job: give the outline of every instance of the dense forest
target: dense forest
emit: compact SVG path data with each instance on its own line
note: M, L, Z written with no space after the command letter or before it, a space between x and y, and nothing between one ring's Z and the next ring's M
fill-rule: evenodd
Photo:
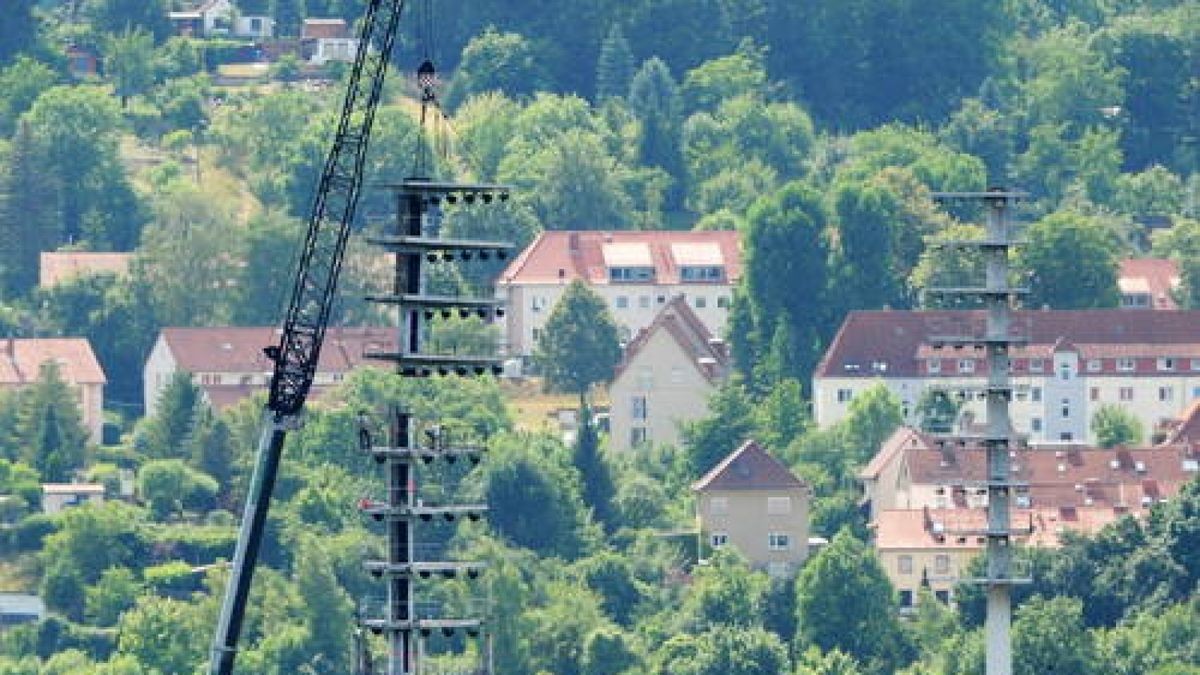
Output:
M443 113L435 139L439 175L514 184L513 199L492 208L447 210L443 233L527 243L542 229L733 229L742 233L745 272L728 328L738 372L711 400L709 417L687 428L684 443L615 457L592 432L571 443L518 425L503 382L444 378L415 382L365 368L310 410L304 428L290 438L238 665L252 673L350 673L355 604L379 591L360 564L379 542L377 528L353 506L378 488L377 466L354 449L359 410L380 424L393 405L407 404L420 419L490 446L484 463L447 470L446 482L492 505L488 522L441 527L433 543L489 564L484 583L443 583L438 600L450 606L488 598L497 673L708 675L965 675L983 670L979 589L963 587L950 607L927 598L915 616L901 619L860 510L856 473L901 420L900 404L882 388L856 398L849 420L817 430L807 415L811 371L848 309L933 306L922 290L970 278L979 261L942 255L932 243L979 234L978 212L934 201L932 192L1010 186L1030 193L1020 209L1027 243L1016 256L1036 307L1115 307L1117 259L1150 254L1174 258L1182 269L1181 306L1200 309L1200 9L1190 0L810 0L562 0L558 2L413 2L405 27L365 170L368 186L409 175L418 138L410 75L421 58L433 57L443 77ZM261 398L216 414L186 376L168 386L153 417L142 417L142 364L161 326L274 325L341 96L345 64L314 66L288 54L246 69L237 39L173 36L167 0L10 0L0 23L0 327L6 336L88 336L108 377L106 417L115 437L90 445L67 386L52 367L33 386L0 395L0 590L39 593L52 613L47 620L0 631L0 675L170 675L202 672L257 434ZM1061 549L1033 551L1035 583L1020 590L1013 630L1018 674L1200 674L1200 486L1193 481L1176 500L1157 506L1146 522L1128 518L1094 536L1069 536ZM725 548L697 567L695 547L667 534L695 527L690 483L748 436L760 440L814 487L813 532L831 541L793 580L773 580ZM133 252L129 274L81 277L48 289L38 286L38 252L59 249ZM359 17L364 0L239 0L239 12L272 16L279 38L295 38L305 17ZM376 285L377 257L361 239L352 241L335 321L349 325L387 321L360 299ZM82 477L118 494L123 471L135 475L137 499L42 515L40 484ZM478 646L466 639L435 637L429 673L463 672ZM487 343L494 329L451 317L434 330L443 346ZM392 208L385 190L367 190L359 207L360 231L379 229ZM490 283L444 267L433 282L448 289ZM98 72L80 72L67 49L98 56Z

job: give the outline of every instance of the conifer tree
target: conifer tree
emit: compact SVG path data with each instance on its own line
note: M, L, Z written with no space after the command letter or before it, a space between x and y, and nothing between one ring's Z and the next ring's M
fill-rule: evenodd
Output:
M193 383L191 374L183 371L177 371L159 396L157 409L154 416L146 421L141 438L142 452L151 458L180 458L189 456L189 436L192 432L195 424L200 396L199 388Z
M53 176L41 160L28 124L21 122L13 139L6 165L0 173L0 291L9 297L26 293L37 284L40 251L52 250L60 239L60 225L57 204L57 187Z
M83 426L75 394L61 377L58 366L46 363L42 368L37 382L22 394L22 409L19 422L19 435L24 444L25 454L24 461L39 470L43 482L69 482L73 471L84 464L87 433Z
M579 472L582 482L582 497L586 505L591 508L594 519L610 532L617 529L613 511L613 499L616 493L610 469L601 453L599 441L590 406L584 404L579 412L580 422L577 436L573 449L573 464Z
M597 66L596 87L596 101L602 101L612 98L623 98L627 95L634 72L634 58L632 50L619 25L613 25L601 45Z

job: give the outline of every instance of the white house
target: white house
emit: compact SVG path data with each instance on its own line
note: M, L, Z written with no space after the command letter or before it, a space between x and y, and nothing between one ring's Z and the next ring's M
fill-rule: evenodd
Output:
M691 308L683 296L676 296L667 303L648 327L642 329L628 345L610 386L610 448L617 451L629 450L647 442L677 444L680 439L680 424L703 418L707 413L709 397L727 376L732 364L725 343L714 336Z
M1166 420L1175 419L1200 393L1200 311L1133 312L1124 310L1036 310L1015 312L1011 332L1027 342L1010 353L1010 373L1015 389L1011 412L1014 428L1035 443L1091 442L1091 419L1102 405L1117 405L1136 415L1148 434ZM922 393L930 387L946 390L964 401L964 410L983 420L984 402L977 393L986 380L987 360L983 349L947 346L940 337L983 334L984 316L980 311L851 311L815 371L813 383L815 419L824 428L844 418L855 395L881 381L900 399L907 421L916 425L915 407Z
M553 308L570 282L579 278L604 299L627 340L650 324L670 299L681 294L711 334L721 335L728 317L733 290L742 273L739 233L726 231L544 231L512 262L497 280L497 291L506 301L506 345L511 356L529 357Z
M147 417L155 413L158 399L177 371L189 372L212 406L223 409L264 388L269 384L274 364L262 353L265 347L278 344L280 337L278 328L264 327L239 328L222 327L218 328L163 328L144 366L144 402ZM334 327L327 330L311 395L319 395L323 390L340 383L352 369L369 362L365 357L366 352L394 350L396 339L395 331L382 328L350 328Z
M263 39L272 37L274 32L274 19L264 15L243 15L232 0L206 0L192 9L170 12L169 17L177 34L199 37L214 37L221 36L254 39Z
M42 484L42 504L43 512L47 514L55 514L67 508L92 503L103 503L105 495L105 488L102 484L82 483L59 484L51 483Z
M349 27L343 19L333 18L310 18L305 20L302 26L301 43L305 57L313 64L322 65L330 61L352 62L356 56L359 40L351 34Z

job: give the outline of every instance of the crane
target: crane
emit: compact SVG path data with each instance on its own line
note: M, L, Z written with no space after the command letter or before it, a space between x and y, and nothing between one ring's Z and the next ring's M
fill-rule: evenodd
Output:
M299 425L300 414L314 378L345 251L362 184L363 165L404 0L369 0L362 22L359 41L333 143L326 160L310 212L306 232L279 341L263 350L274 365L253 471L227 585L212 646L209 672L213 675L228 675L232 672L241 628L286 433Z

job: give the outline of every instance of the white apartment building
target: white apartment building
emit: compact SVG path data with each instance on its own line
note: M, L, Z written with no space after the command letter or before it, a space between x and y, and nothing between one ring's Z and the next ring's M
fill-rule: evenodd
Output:
M676 296L668 302L649 327L641 330L627 346L609 388L610 408L610 450L626 451L648 443L679 444L681 424L701 419L708 414L708 399L731 370L731 360L725 344L714 336L692 310L683 296Z
M741 254L739 234L732 231L546 231L539 235L503 272L497 282L497 292L507 303L505 339L510 356L528 357L532 352L550 314L569 282L580 278L605 300L627 341L650 324L671 298L681 294L699 319L714 336L722 334L731 304L733 290L741 275Z
M1135 414L1148 434L1164 421L1174 419L1200 395L1200 311L1133 312L1121 310L1040 310L1015 312L1011 331L1027 343L1012 350L1009 370L1015 389L1011 412L1015 431L1027 434L1033 443L1092 442L1090 422L1101 405L1118 405ZM964 399L963 410L983 420L985 406L979 389L986 381L987 359L983 349L953 346L946 338L983 335L984 315L980 311L851 311L817 367L813 383L815 419L824 428L844 418L855 395L881 381L901 400L907 422L917 424L915 407L923 391L934 386Z

